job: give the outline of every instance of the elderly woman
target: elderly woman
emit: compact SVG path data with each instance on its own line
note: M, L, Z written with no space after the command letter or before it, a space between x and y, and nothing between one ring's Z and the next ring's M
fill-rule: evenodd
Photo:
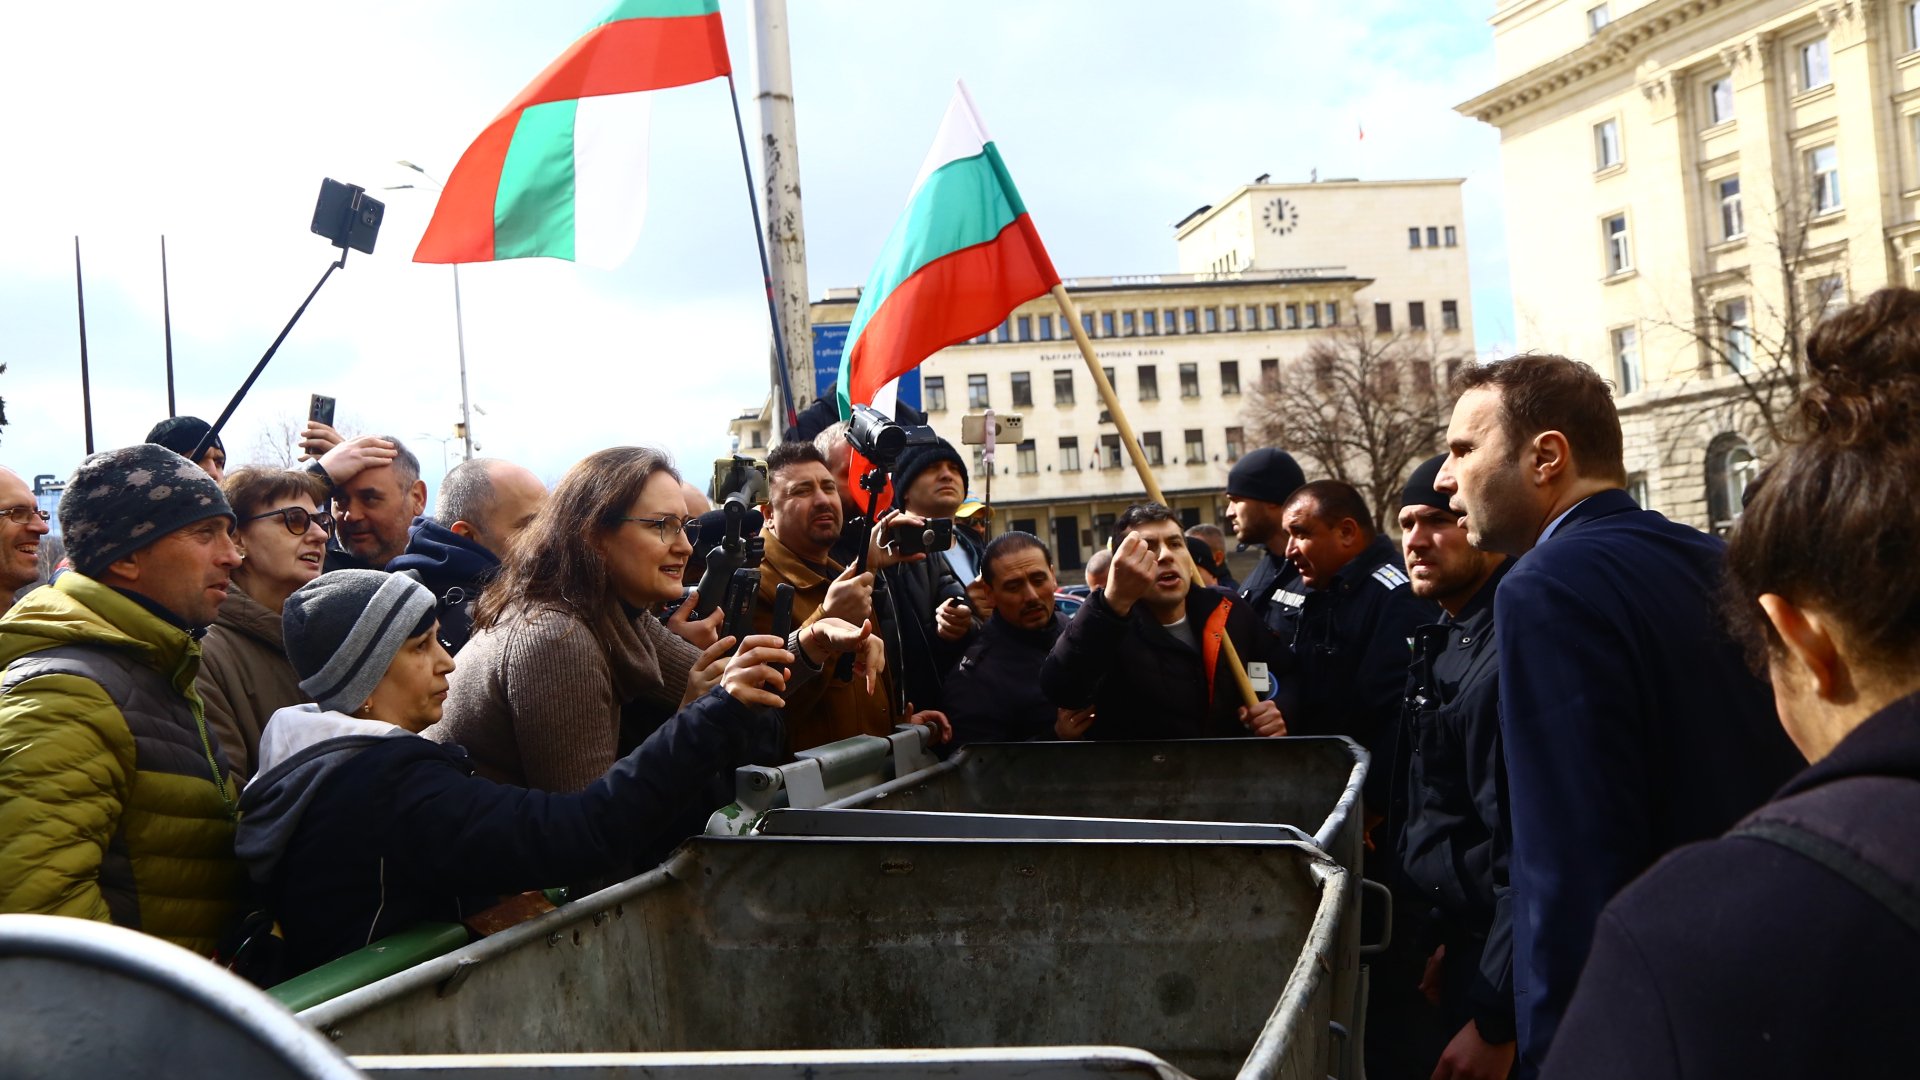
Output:
M202 664L195 684L205 704L208 724L226 753L236 779L243 783L252 775L263 727L277 709L309 701L282 647L281 611L286 597L321 574L325 548L333 528L333 518L323 511L329 495L325 481L308 472L246 467L229 474L221 484L238 522L234 537L246 561L233 573L231 588L202 644Z
M1809 384L1800 402L1802 433L1753 484L1728 549L1730 613L1764 655L1782 726L1813 764L1723 838L1679 849L1619 894L1601 915L1586 967L1544 1069L1547 1077L1912 1077L1920 1060L1913 1019L1920 1014L1920 846L1913 841L1920 816L1920 562L1920 292L1888 288L1820 323L1806 343Z
M794 662L777 637L751 637L726 664L718 682L577 794L562 795L509 786L478 777L464 751L417 736L439 720L454 662L435 637L435 597L411 575L346 569L326 574L294 593L282 614L288 654L314 704L280 710L266 727L256 777L244 791L236 848L284 933L290 967L304 971L419 921L456 921L502 895L602 875L621 867L729 757L749 729L774 723L761 709L780 706L787 676L774 665Z

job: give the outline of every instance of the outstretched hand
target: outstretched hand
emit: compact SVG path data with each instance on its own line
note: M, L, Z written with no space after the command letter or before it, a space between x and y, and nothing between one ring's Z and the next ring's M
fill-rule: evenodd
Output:
M703 619L694 619L693 614L699 599L698 588L689 590L682 602L665 623L668 630L699 648L706 649L719 639L725 614L718 606Z
M717 639L705 648L690 670L687 688L681 702L682 706L689 704L720 683L728 661L730 652L737 640L731 635Z
M784 640L772 635L755 635L745 638L739 651L727 661L721 680L722 687L732 697L743 704L771 708L782 708L785 700L780 696L787 684L787 676L781 665L791 665L796 658L786 649Z
M924 561L928 556L924 552L907 555L897 554L887 546L887 530L897 526L914 526L925 528L926 518L896 509L880 514L869 536L868 565L870 570L878 572L900 564Z

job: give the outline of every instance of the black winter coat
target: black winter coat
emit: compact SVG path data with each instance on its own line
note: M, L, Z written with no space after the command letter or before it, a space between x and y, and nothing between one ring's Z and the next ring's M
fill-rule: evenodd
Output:
M1124 618L1107 605L1103 592L1094 592L1065 629L1042 667L1040 681L1047 698L1058 708L1077 709L1094 704L1097 716L1085 737L1101 739L1156 739L1247 736L1251 732L1237 719L1242 700L1222 650L1211 665L1203 652L1173 637L1140 602ZM1186 597L1187 619L1204 646L1217 609L1225 608L1224 629L1244 662L1271 659L1266 646L1271 637L1260 630L1247 606L1216 589L1193 587Z
M1600 916L1590 957L1542 1074L1552 1078L1734 1078L1766 1080L1809 1077L1906 1078L1920 1073L1920 988L1920 853L1912 824L1920 819L1920 694L1900 700L1862 723L1826 757L1790 781L1778 796L1726 837L1678 849L1622 892ZM1773 840L1739 834L1763 821L1770 828L1787 821L1822 838L1886 887L1885 901L1823 863Z
M425 516L414 518L409 530L409 541L404 553L388 563L388 572L412 571L435 595L439 626L438 639L451 655L457 654L471 636L471 612L485 583L497 572L501 561L486 548Z
M1067 624L1056 616L1041 630L1024 630L995 614L991 617L954 672L947 678L945 711L953 727L955 748L973 742L1053 739L1057 710L1041 688L1041 670Z
M902 676L907 700L915 710L944 709L944 682L949 671L958 663L978 631L973 629L963 640L952 643L939 635L935 609L948 599L968 602L965 588L942 553L932 553L924 561L897 565L882 572L883 583L891 598L893 629L889 643L897 642L897 651L890 649L889 668Z
M1289 609L1296 606L1308 591L1292 563L1282 554L1267 551L1249 574L1247 581L1233 590L1252 608L1257 619L1273 633L1291 632Z

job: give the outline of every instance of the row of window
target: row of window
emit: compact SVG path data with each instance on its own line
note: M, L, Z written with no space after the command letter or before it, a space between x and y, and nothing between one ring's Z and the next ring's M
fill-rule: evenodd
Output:
M1424 331L1428 329L1427 306L1423 301L1412 301L1407 303L1408 328L1413 331ZM1391 333L1394 329L1393 306L1390 302L1375 302L1374 307L1375 330L1379 333ZM1446 331L1458 331L1460 327L1458 304L1453 300L1440 301L1441 330Z
M1122 468L1126 466L1119 434L1103 434L1088 448L1090 452L1086 467L1097 470ZM1058 470L1065 473L1082 471L1081 439L1077 436L1061 436L1058 440ZM1029 439L1018 444L1015 450L1014 471L1021 475L1033 475L1041 471L1036 440ZM1204 429L1184 429L1184 463L1191 465L1205 464L1208 459ZM1146 431L1139 434L1140 446L1150 466L1166 465L1162 432ZM1236 461L1243 455L1245 444L1244 428L1230 427L1224 429L1224 461ZM984 448L976 447L974 451L974 470L984 469Z
M1755 372L1752 310L1748 298L1732 298L1714 306L1712 333L1706 337L1713 357L1711 374L1733 373L1750 374ZM1609 331L1618 391L1622 394L1634 393L1645 385L1636 326L1622 326ZM1837 273L1812 279L1807 284L1803 301L1809 324L1816 323L1846 301L1845 279Z
M928 376L923 379L923 398L927 412L945 412L948 407L944 376ZM1075 399L1075 368L1060 368L1053 371L1053 404L1074 405ZM992 407L987 374L974 373L967 376L969 411L979 411ZM1159 398L1158 364L1142 364L1135 367L1139 401L1153 401ZM1031 372L1017 371L1009 375L1012 408L1027 408L1033 405ZM1236 396L1241 393L1240 366L1237 360L1219 361L1220 390L1221 396ZM1201 395L1198 363L1177 364L1181 397L1196 398ZM1278 358L1264 358L1259 361L1261 379L1271 379L1277 374ZM1104 370L1110 384L1118 388L1115 369L1107 366Z
M1811 212L1816 216L1836 213L1844 208L1836 147L1832 143L1807 150L1803 158L1809 187ZM1740 177L1735 175L1716 179L1710 183L1710 194L1718 203L1718 240L1724 242L1743 238L1746 234ZM1602 235L1606 273L1610 276L1626 273L1634 268L1627 214L1623 212L1602 218Z
M1444 234L1444 246L1450 248L1457 246L1457 230L1455 226L1449 225L1444 227L1424 226L1425 248L1442 247L1441 238ZM1408 227L1409 249L1422 249L1422 227Z
M1315 329L1339 324L1339 303L1330 301L1281 304L1081 312L1082 329L1090 338L1103 338L1269 330ZM1068 340L1073 336L1065 315L1040 314L1011 316L1001 325L974 338L971 344Z

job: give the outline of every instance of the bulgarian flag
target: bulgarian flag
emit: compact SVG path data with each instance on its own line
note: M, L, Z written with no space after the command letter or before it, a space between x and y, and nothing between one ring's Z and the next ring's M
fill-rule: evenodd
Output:
M932 148L867 281L848 332L848 345L838 375L837 404L844 418L855 404L869 404L892 416L896 380L942 348L968 340L1002 323L1016 306L1047 293L1060 280L1009 173L962 83L958 85Z
M609 267L620 265L631 252L644 218L651 91L731 75L717 0L617 0L609 10L510 103L464 153L446 183L413 260L425 263L462 263L545 256Z

